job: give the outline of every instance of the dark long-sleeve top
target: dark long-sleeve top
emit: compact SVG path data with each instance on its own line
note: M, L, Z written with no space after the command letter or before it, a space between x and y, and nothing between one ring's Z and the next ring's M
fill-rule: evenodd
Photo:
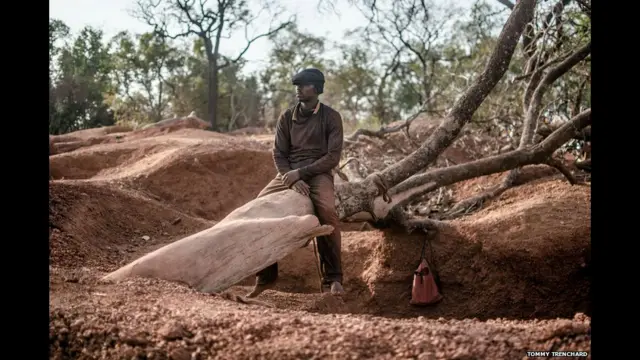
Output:
M343 129L342 118L339 112L326 105L319 102L317 106L309 114L305 114L300 108L299 103L292 109L285 110L280 116L277 123L273 154L274 162L278 172L282 175L293 169L299 169L302 180L307 180L317 175L325 173L331 173L332 169L339 164L343 143ZM322 121L322 116L325 116L325 122Z

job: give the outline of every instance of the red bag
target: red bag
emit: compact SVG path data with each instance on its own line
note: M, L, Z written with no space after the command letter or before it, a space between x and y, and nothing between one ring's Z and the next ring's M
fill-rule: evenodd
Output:
M412 296L410 302L411 305L423 306L435 304L441 301L443 298L439 290L435 280L434 275L424 255L425 251L426 239L423 248L421 261L417 269L414 273L412 292Z

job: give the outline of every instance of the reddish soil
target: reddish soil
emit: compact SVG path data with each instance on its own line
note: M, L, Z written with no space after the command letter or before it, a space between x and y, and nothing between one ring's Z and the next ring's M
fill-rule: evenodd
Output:
M231 131L226 134L231 135L245 135L243 136L250 135L269 135L273 136L273 131L268 129L264 127L246 127L244 128L238 129Z
M280 280L275 289L266 291L259 299L276 308L242 304L217 295L200 294L184 286L153 279L132 279L115 285L96 281L103 275L148 252L213 225L232 210L252 199L274 174L267 138L224 135L192 128L175 129L150 128L145 136L131 136L51 156L50 207L50 347L52 359L211 359L305 358L366 359L418 358L433 359L522 359L528 350L590 351L590 186L572 186L559 176L547 177L512 188L471 215L451 222L452 227L432 240L434 263L445 299L437 305L421 309L409 305L411 283L425 235L397 229L377 230L358 224L345 224L343 231L343 260L346 294L341 298L319 293L318 274L311 244L280 261ZM457 200L476 194L482 189L495 184L506 174L498 174L454 185L454 195ZM250 277L228 290L229 294L245 294L254 280ZM546 167L530 167L525 172L545 172ZM467 159L477 150L465 145Z
M505 179L509 173L509 171L498 173L472 179L451 185L453 192L455 201L461 201L467 199L489 190L501 184ZM563 176L555 169L545 165L532 165L530 166L525 166L516 178L514 182L514 186L518 186L527 183L536 183L548 181L550 178L557 179L563 179ZM497 200L495 199L490 199L489 202Z
M234 303L215 296L200 294L178 285L152 279L136 279L110 286L97 284L95 280L100 274L86 268L69 276L57 270L51 271L50 346L52 359L285 359L317 358L346 359L381 359L414 358L437 359L524 359L528 350L590 351L590 319L581 313L567 319L529 321L497 319L485 321L418 317L400 320L362 315L338 314L314 314L304 311L266 308L261 306Z
M67 142L80 141L98 137L102 137L111 134L120 133L124 133L132 131L130 127L115 125L117 126L109 126L97 128L82 130L74 132L68 134L58 135L51 135L50 138L54 144Z
M50 183L50 215L49 219L50 233L50 264L54 266L74 268L80 265L91 267L112 269L121 264L138 249L148 249L156 244L164 244L184 237L213 225L211 222L189 216L139 193L113 187L108 184L72 181L56 181Z
M164 135L177 131L182 131L185 129L196 129L203 130L209 128L209 124L200 119L192 117L171 120L162 126L152 126L135 130L129 127L117 125L78 131L68 134L50 136L50 154L59 154L75 150L84 147L107 143L119 143L132 140ZM212 132L208 135L219 136L223 136Z
M257 195L267 182L275 176L272 158L265 145L257 142L201 130L185 129L167 134L141 139L134 139L113 144L102 144L50 157L50 173L53 179L83 179L93 182L104 182L139 191L149 197L190 215L212 220L220 220L230 212Z

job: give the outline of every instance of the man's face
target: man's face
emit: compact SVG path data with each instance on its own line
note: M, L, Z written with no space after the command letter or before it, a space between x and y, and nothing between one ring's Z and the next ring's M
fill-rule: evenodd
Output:
M296 85L296 96L299 101L303 102L311 100L316 96L316 91L314 85L310 84L306 84L308 85Z

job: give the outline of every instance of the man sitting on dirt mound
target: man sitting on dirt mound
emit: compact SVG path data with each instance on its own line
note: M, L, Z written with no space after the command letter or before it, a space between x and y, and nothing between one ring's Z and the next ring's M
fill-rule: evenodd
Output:
M341 262L341 234L339 228L340 223L335 206L333 169L339 164L343 143L343 131L342 118L339 112L320 102L318 96L323 93L324 79L322 72L316 69L305 69L293 77L292 82L296 87L296 94L299 101L295 106L284 111L280 116L277 123L273 156L278 175L260 192L259 197L291 188L300 193L311 198L314 205L316 214L321 224L334 226L334 231L331 235L316 238L322 274L322 286L331 290L332 294L338 295L343 293ZM257 273L255 287L248 297L255 297L274 286L278 276L278 266L277 262Z

